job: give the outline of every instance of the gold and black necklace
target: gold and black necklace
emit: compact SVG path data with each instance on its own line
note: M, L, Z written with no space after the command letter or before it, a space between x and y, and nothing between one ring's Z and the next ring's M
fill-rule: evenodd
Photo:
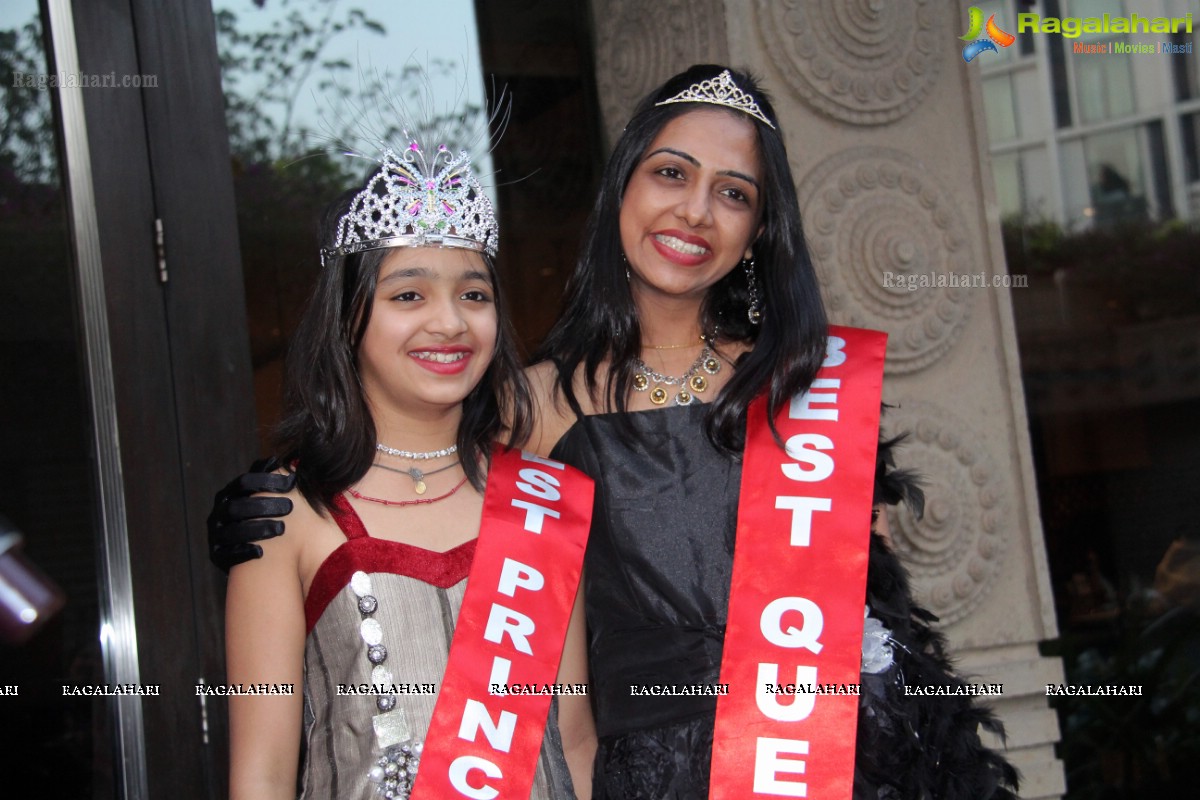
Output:
M651 369L639 358L634 358L634 369L633 386L634 390L640 392L649 390L649 400L656 405L664 405L674 390L674 404L684 406L689 405L694 401L695 395L705 392L709 384L706 375L716 375L721 370L721 362L713 353L710 346L706 343L697 359L681 377L665 375ZM665 387L673 387L670 391Z

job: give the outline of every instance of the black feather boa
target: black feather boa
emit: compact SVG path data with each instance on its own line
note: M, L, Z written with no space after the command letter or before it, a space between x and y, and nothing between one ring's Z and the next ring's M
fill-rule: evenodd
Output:
M867 597L871 615L891 631L894 663L879 675L862 674L853 800L1012 800L1018 787L1018 774L1002 755L984 746L978 734L981 728L1003 737L1003 725L970 695L907 695L904 686L954 687L966 685L964 679L955 673L945 650L945 638L930 626L937 618L914 603L903 566L883 538L872 532L869 557ZM919 515L923 506L923 495L913 473L895 469L891 451L901 437L879 443L875 493L877 502L892 504L903 500Z

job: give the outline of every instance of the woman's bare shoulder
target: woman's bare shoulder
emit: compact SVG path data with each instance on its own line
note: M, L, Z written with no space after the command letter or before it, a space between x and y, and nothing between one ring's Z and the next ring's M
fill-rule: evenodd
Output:
M540 404L545 397L553 397L558 374L556 365L551 360L544 360L527 366L524 371L536 401Z
M558 441L575 422L577 417L558 385L558 371L556 365L547 360L529 366L525 371L534 398L534 427L525 449L547 457ZM573 383L575 397L585 415L593 413L591 397L586 388L581 366L577 371Z

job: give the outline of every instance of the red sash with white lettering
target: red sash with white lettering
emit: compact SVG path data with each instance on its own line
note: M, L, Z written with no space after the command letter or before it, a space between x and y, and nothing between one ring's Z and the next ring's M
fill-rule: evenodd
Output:
M718 699L710 784L712 800L743 800L756 797L806 797L821 800L848 800L852 794L858 697L847 694L786 693L787 685L859 684L869 534L886 334L831 325L824 364L811 388L781 409L775 423L787 449L781 450L768 427L765 398L760 397L749 409L729 607L720 678L730 691Z
M555 684L566 631L579 583L593 505L593 480L558 462L513 450L497 448L493 454L476 550L450 650L448 663L424 746L412 797L430 800L453 798L529 798L552 695L492 693L492 684L539 687Z

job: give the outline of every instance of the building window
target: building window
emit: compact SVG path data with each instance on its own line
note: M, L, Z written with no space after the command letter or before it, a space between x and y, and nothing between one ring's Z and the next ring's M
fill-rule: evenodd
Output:
M1188 182L1193 183L1200 181L1200 128L1200 113L1192 113L1180 117L1185 174Z
M1063 143L1061 150L1064 198L1066 206L1068 226L1074 228L1097 226L1104 227L1146 220L1163 212L1156 202L1160 193L1155 190L1151 166L1153 159L1153 143L1149 126L1134 126L1125 129L1095 134Z
M1052 219L1049 177L1046 148L1035 146L1013 152L992 156L992 169L997 201L1004 222L1034 222Z
M1020 56L1030 56L1034 54L1036 50L1035 43L1038 37L1031 32L1022 33L1017 29L1016 20L1016 15L1022 13L1030 13L1034 4L1029 0L1016 0L1013 18L1013 32L1017 38L1017 44Z
M992 170L997 202L1001 212L1002 219L1007 220L1023 217L1024 207L1021 174L1020 156L1016 152L992 157Z
M1073 123L1073 116L1071 108L1069 85L1065 54L1065 48L1061 42L1048 42L1047 53L1049 65L1051 88L1056 126L1061 129L1070 127ZM1045 16L1061 17L1061 9L1058 0L1044 0Z
M1073 75L1073 88L1081 123L1087 123L1114 119L1134 114L1136 107L1130 59L1104 56L1069 58ZM1120 0L1092 0L1092 2L1071 2L1070 8L1074 16L1101 17L1105 14L1121 17L1124 13ZM1063 48L1071 48L1074 42L1085 44L1099 44L1127 40L1124 34L1084 33L1076 39L1062 38Z
M1114 119L1131 115L1136 109L1129 59L1112 57L1087 58L1073 60L1074 86L1081 123L1088 123Z
M1170 58L1176 101L1184 101L1200 97L1200 64L1193 54L1188 55L1180 54ZM1195 48L1196 44L1193 40L1193 35L1182 31L1178 31L1170 35L1170 40L1175 46L1183 48L1190 44Z
M1016 139L1020 133L1016 112L1012 75L1002 74L984 79L982 83L989 140L993 144Z
M1146 192L1144 188L1144 171L1136 128L1094 135L1083 140L1089 180L1088 185L1092 214L1096 223L1101 225L1145 217L1147 212Z

